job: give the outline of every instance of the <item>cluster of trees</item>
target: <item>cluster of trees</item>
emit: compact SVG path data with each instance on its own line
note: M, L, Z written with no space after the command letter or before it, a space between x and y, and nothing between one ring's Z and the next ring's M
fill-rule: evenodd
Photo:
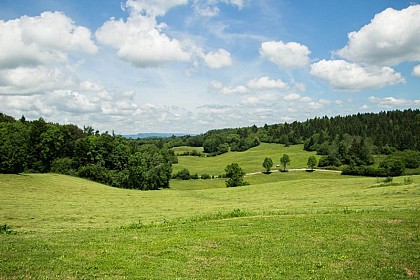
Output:
M76 175L118 187L142 189L155 189L167 187L171 177L172 163L176 163L177 159L171 148L185 145L204 148L204 153L197 152L194 156L215 156L230 151L244 151L258 145L262 142L273 143L281 143L285 145L303 144L306 151L314 151L323 156L318 163L319 167L346 165L345 173L352 174L399 174L406 168L417 168L420 163L420 109L403 111L394 111L344 116L315 118L308 121L279 124L228 129L212 130L201 135L152 139L128 140L122 137L107 133L100 133L91 127L81 129L74 125L62 125L45 122L42 118L28 122L23 116L19 121L0 112L0 173L41 172L58 172ZM373 154L387 154L388 156L377 169L373 168ZM287 158L282 159L281 163L285 171L287 164ZM312 161L308 166L314 166Z
M283 167L281 171L283 172L287 171L287 167L291 162L290 156L286 154L282 154L284 155L280 158L280 163L282 167ZM266 174L270 174L271 168L272 168L274 164L272 159L268 157L266 157L263 162L262 165L265 169L266 170L265 172ZM312 172L317 164L317 160L315 156L309 156L307 163L308 169L309 167Z
M164 140L160 139L138 140L142 141L151 141L165 147L183 146L204 147L204 152L210 155L217 155L229 151L244 151L250 148L257 146L262 142L269 143L278 143L286 145L305 144L305 150L315 151L319 154L334 156L326 162L324 158L321 164L340 165L337 159L343 164L350 164L353 160L356 165L370 164L372 158L365 158L363 149L367 149L370 154L387 154L397 151L409 150L420 151L420 109L402 111L396 110L387 112L359 114L347 116L324 117L307 120L303 122L297 122L269 125L227 129L213 130L194 136L172 137ZM335 156L339 148L347 150L348 154Z
M175 140L172 139L172 145L178 145L203 146L204 141L217 136L221 138L221 143L226 143L230 145L233 150L243 150L251 147L259 142L272 143L278 143L287 145L302 144L309 140L312 136L315 146L311 147L317 149L325 142L332 141L337 138L342 138L347 134L353 137L359 137L364 139L368 139L375 148L376 153L383 152L391 147L401 151L406 149L420 151L420 109L408 109L403 111L398 110L376 113L357 114L348 116L324 117L307 120L303 122L294 122L290 123L267 125L259 128L255 126L242 128L230 129L213 130L201 135L180 137Z
M160 148L152 144L139 145L124 138L107 132L101 134L90 127L85 127L83 130L74 125L62 125L45 122L42 118L32 121L26 121L24 117L18 120L0 113L0 173L42 172L56 172L75 175L117 187L139 189L143 190L164 188L169 186L172 170L172 164L178 161L172 150Z

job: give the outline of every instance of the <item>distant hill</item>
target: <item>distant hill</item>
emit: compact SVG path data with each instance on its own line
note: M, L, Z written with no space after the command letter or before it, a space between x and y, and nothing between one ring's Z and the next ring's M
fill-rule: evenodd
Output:
M189 135L193 136L196 134L182 133L139 133L135 135L124 135L122 136L128 139L136 139L141 138L139 139L150 138L168 138L174 136L179 137Z

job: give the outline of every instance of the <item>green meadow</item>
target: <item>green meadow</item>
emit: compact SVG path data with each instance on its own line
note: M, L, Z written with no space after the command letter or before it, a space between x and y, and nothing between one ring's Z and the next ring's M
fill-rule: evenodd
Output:
M315 152L309 152L303 151L303 145L295 145L288 147L284 147L284 145L278 144L261 143L260 145L243 152L230 152L214 157L203 157L181 156L177 157L180 163L173 165L174 172L176 172L183 168L187 168L191 174L207 174L216 176L224 173L224 170L227 165L236 162L248 173L265 171L262 164L266 157L271 157L274 163L274 167L280 164L280 159L283 154L288 154L291 160L290 166L287 168L306 168L307 166L308 157L312 155L316 156L319 159ZM175 153L181 153L186 151L190 151L191 147L179 147L175 149ZM199 148L192 148L201 151Z
M223 179L172 181L169 189L157 191L142 191L113 188L76 177L53 174L0 175L0 270L0 279L266 279L418 279L420 275L420 176L396 177L391 184L374 178L343 176L335 172L320 172L291 171L285 173L259 174L246 176L249 186L226 189ZM227 154L213 158L179 157L180 163L173 168L188 168L193 173L219 174L228 163L237 162L249 173L262 171L262 160L269 155L276 163L284 152L292 159L291 168L304 168L308 157L312 153L303 152L300 147L285 148L278 145L264 144L247 152Z

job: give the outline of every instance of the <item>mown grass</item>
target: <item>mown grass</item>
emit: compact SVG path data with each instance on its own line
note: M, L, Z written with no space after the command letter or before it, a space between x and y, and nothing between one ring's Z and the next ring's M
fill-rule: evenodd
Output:
M174 173L184 168L187 168L191 174L200 174L219 175L224 173L224 170L227 165L236 162L248 173L264 171L262 164L266 157L271 157L274 163L274 167L278 164L280 164L280 159L283 154L288 154L291 160L289 168L306 168L309 156L314 155L319 159L315 152L307 152L303 150L303 145L297 145L286 147L280 144L274 144L262 143L258 146L243 152L229 152L216 157L204 157L182 156L178 157L179 163L174 165L173 164Z
M0 224L8 224L9 234L0 234L0 279L58 279L81 278L176 279L400 279L420 277L420 197L419 176L412 176L413 183L404 185L404 178L395 178L392 186L378 186L376 178L350 177L329 173L291 172L254 175L245 178L254 185L230 189L224 188L224 180L172 181L172 189L147 192L111 188L78 178L52 174L0 175Z
M66 279L70 278L131 279L407 279L408 274L418 278L419 256L418 250L420 239L418 234L419 222L417 212L389 212L351 213L266 216L252 216L220 220L181 223L149 227L75 231L69 231L53 234L43 233L39 234L2 236L1 249L2 259L0 277L11 279L23 278Z
M198 147L184 146L181 146L177 147L173 147L172 149L177 155L182 154L187 152L191 152L195 151L203 153L203 147Z

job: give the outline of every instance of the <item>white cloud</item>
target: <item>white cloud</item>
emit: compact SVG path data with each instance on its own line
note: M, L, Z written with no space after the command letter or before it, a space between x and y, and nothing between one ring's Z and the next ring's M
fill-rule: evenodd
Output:
M393 85L406 82L400 73L395 72L391 67L365 67L342 60L322 60L313 64L312 63L310 73L314 76L326 80L335 90L356 91L368 88L379 88L390 85Z
M47 96L46 103L49 107L57 108L57 112L66 112L78 114L83 113L91 113L99 111L99 106L91 101L88 96L75 91L65 90L57 90Z
M62 13L58 12L45 12L35 17L23 16L17 19L6 21L0 20L0 68L15 68L21 66L34 66L42 64L48 64L56 62L62 62L67 60L67 53L79 51L89 53L96 53L97 47L91 39L91 32L85 27L75 25L73 21Z
M132 12L139 14L146 14L154 16L160 16L165 14L169 10L174 7L187 4L189 0L127 0L125 4L127 8L132 9Z
M413 67L412 75L418 77L420 77L420 65L416 65L418 66Z
M214 69L218 69L232 65L232 61L230 53L224 49L220 49L216 52L211 52L207 54L204 56L204 60L207 66L210 68Z
M379 98L372 96L368 98L370 102L378 104L381 108L392 108L408 106L420 106L420 100L408 100L391 97Z
M281 41L269 41L261 43L260 54L261 56L268 59L273 63L277 64L280 68L297 68L306 66L309 62L309 57L308 57L311 52L306 46L295 42L284 43Z
M288 87L287 83L283 82L281 79L274 80L269 78L269 77L264 76L257 79L253 79L248 82L248 86L252 89L259 90L280 89L287 89Z
M235 87L231 87L224 85L219 81L211 81L210 86L210 90L215 91L219 93L227 95L236 94L244 94L249 92L249 91L245 86L239 85Z
M96 31L96 36L101 43L105 44L117 49L117 55L122 59L138 67L151 67L170 62L189 61L191 58L189 53L185 51L180 41L170 38L161 31L165 28L165 24L157 24L156 19L152 17L135 14L131 14L127 21L111 19Z
M414 5L402 10L396 10L389 8L376 15L373 20L358 31L349 33L348 36L349 40L347 45L342 49L337 51L336 54L353 62L376 65L389 66L396 65L405 61L420 61L420 5Z
M251 96L244 98L241 102L241 104L246 105L268 104L270 104L274 102L278 99L278 95L277 95L273 93L268 93L264 94Z
M8 69L0 70L0 95L17 95L40 94L59 89L69 89L77 87L77 79L70 74L59 68L48 67L44 66L40 66L31 68L24 67L20 67L13 69Z
M80 85L81 90L94 91L103 91L105 89L103 85L99 82L92 81L88 80L81 82Z
M301 96L299 94L295 93L291 93L287 95L282 98L287 101L292 101L301 99Z

